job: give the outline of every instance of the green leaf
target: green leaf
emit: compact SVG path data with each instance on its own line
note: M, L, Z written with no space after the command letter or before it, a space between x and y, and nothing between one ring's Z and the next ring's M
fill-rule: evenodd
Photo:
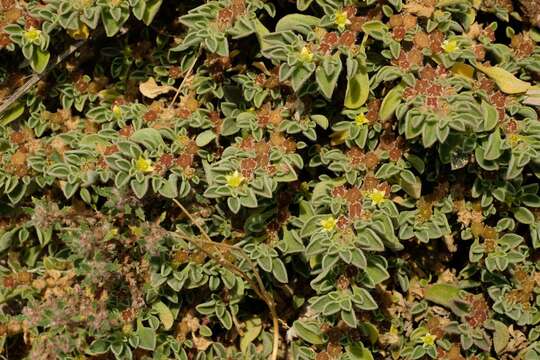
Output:
M147 191L149 186L149 181L148 177L144 177L143 181L139 181L135 179L131 180L130 183L131 188L135 194L139 199L143 198Z
M152 150L159 149L157 148L166 146L159 131L153 128L144 128L136 131L131 135L130 139L136 142L144 145L147 149Z
M19 229L18 227L15 228L1 234L0 237L0 253L6 250L11 246L13 239L14 235L16 234Z
M169 199L176 198L178 195L178 179L177 175L173 174L171 174L167 180L162 182L161 186L158 191L162 195L167 198L171 198Z
M284 283L288 283L288 276L286 268L282 261L278 258L273 258L272 261L272 272L274 276L279 282Z
M139 343L138 347L145 350L153 351L156 346L156 334L154 329L142 326L140 320L138 320L138 328L136 333L139 338Z
M108 351L109 347L109 344L106 340L102 339L98 339L93 341L85 352L86 354L91 355L97 355L104 354Z
M379 338L379 333L378 329L375 325L370 322L363 322L359 327L361 331L369 340L370 344L375 344Z
M372 20L374 21L368 21L362 25L362 28L365 33L374 38L378 40L382 40L384 36L388 31L388 27L380 21L376 20Z
M311 115L311 119L317 123L321 128L326 129L327 129L329 125L329 121L327 117L323 115L317 114L313 115Z
M30 61L30 64L34 71L38 73L42 73L45 69L46 68L50 58L50 53L39 48L35 48Z
M327 99L331 99L333 93L337 83L340 74L342 69L342 65L341 61L337 55L331 59L325 59L322 61L328 62L328 66L319 65L316 69L316 80L320 90ZM326 71L329 70L329 72Z
M236 214L240 209L241 206L240 201L238 198L233 197L229 197L227 200L228 207L229 207L232 212Z
M364 310L374 310L378 308L377 304L371 295L366 289L355 286L353 286L353 291L354 295L353 297L353 301L358 308Z
M352 328L356 328L358 322L354 311L355 310L351 310L347 311L343 310L341 312L341 317L344 322L350 327Z
M365 270L368 277L372 280L374 284L378 284L389 278L390 276L387 270L385 269L383 265L378 262L376 262L368 261L368 265L366 269Z
M398 183L405 192L415 199L419 199L421 195L422 185L422 183L419 177L415 176L414 178L414 182L410 181L413 179L405 178L402 173L399 177L398 179Z
M25 107L24 102L20 101L17 101L10 106L9 106L0 118L0 125L5 126L9 124L17 119L24 113L25 109Z
M484 153L484 159L489 161L490 160L495 160L499 158L502 153L502 141L499 127L494 132L490 134L487 141L486 146Z
M120 24L115 20L114 20L109 11L103 11L102 16L102 20L106 33L107 36L110 37L114 36L120 29Z
M313 0L298 0L296 1L298 10L303 11L307 10L311 4Z
M497 320L493 320L494 324L494 328L493 343L495 352L498 354L504 350L509 342L510 336L507 326L503 323Z
M196 141L197 146L202 147L206 146L208 144L217 137L213 130L209 129L202 132L197 136Z
M326 216L322 215L317 215L311 217L305 222L303 227L302 228L300 233L301 237L307 237L311 235L317 231L320 230L320 221Z
M61 185L60 186L63 192L66 199L70 199L75 193L78 189L79 187L79 183L62 182L60 183Z
M323 335L320 330L320 326L316 322L312 321L306 321L296 320L293 324L294 329L300 338L314 345L321 345L326 343L326 335Z
M245 321L245 330L243 335L240 341L240 348L242 353L246 353L249 346L260 334L262 330L262 320L258 317L254 317Z
M158 302L153 304L152 308L157 312L160 319L163 325L165 330L170 330L173 325L174 321L174 317L170 309L162 302Z
M255 26L255 31L261 50L265 49L269 46L266 40L265 41L265 36L269 34L270 32L260 21L257 17L253 22Z
M143 15L142 19L145 24L148 25L152 22L155 16L159 10L162 3L162 0L145 0L146 4Z
M483 100L481 105L484 119L483 124L483 131L491 131L497 125L498 121L498 113L496 108L492 105L485 101L484 102Z
M363 343L356 343L347 347L347 351L350 355L350 359L353 360L374 360L372 353L361 344Z
M291 81L293 89L295 92L299 91L306 82L311 76L315 70L315 66L312 64L306 64L300 66L296 65L292 73Z
M384 98L382 102L381 107L379 111L379 116L380 120L384 122L387 121L393 117L396 109L401 102L403 93L405 88L405 83L400 83L388 92Z
M309 32L311 27L318 25L320 23L320 19L316 17L308 15L300 14L290 14L281 18L276 25L275 32L281 32L291 30L305 34Z
M353 109L357 109L361 107L367 101L369 94L369 79L366 67L359 64L357 73L348 81L344 104L346 108Z
M518 222L525 224L531 224L535 222L535 217L533 213L528 209L525 207L519 207L513 211L514 215L514 216Z
M432 285L425 289L424 298L429 301L445 307L451 310L458 315L463 315L467 313L465 309L468 305L461 298L460 294L461 290L457 286L449 284L441 284Z

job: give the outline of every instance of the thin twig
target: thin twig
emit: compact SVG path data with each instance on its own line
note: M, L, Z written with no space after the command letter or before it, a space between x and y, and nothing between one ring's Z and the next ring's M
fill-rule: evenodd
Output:
M201 47L198 48L197 54L193 62L188 69L184 75L184 77L182 81L178 87L176 92L171 102L168 107L170 110L174 104L180 93L183 88L186 81L190 76L192 71L193 71L195 64L196 64L201 53Z
M272 318L273 326L273 347L271 356L271 360L277 360L279 345L279 321L272 296L267 292L255 266L251 261L247 255L242 249L226 244L213 241L207 233L193 217L189 211L176 199L172 199L174 202L197 228L202 235L207 240L196 240L192 237L185 235L175 234L188 241L209 256L230 270L236 273L247 281L258 296L265 302L269 309ZM219 255L209 251L200 244L209 244L230 250L236 250L246 261L251 267L257 283L255 284L251 278L242 270L232 263L226 260L220 252Z
M52 70L59 64L61 63L83 45L87 40L82 40L72 45L56 58L54 62L48 64L46 68L42 73L36 74L31 75L30 79L16 90L13 94L0 105L0 115L6 111L9 107L23 96L29 91L46 75Z

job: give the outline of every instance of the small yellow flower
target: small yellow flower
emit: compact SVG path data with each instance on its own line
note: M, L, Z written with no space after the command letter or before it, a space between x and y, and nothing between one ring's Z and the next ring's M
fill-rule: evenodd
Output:
M385 201L385 191L384 191L377 189L373 189L369 194L369 198L370 198L373 205L378 205Z
M129 226L129 228L132 234L137 237L141 237L143 234L143 229L141 227L135 226Z
M122 332L125 334L131 334L133 331L133 325L131 323L127 323L122 326Z
M355 118L355 123L359 126L364 125L368 123L369 123L369 121L365 115L364 113L359 113Z
M420 338L420 339L424 348L426 347L433 346L435 343L436 337L437 339L436 335L430 334L429 332Z
M508 138L508 142L509 142L511 146L515 146L521 142L523 141L523 137L517 134L510 134Z
M334 229L337 223L336 219L330 216L329 218L323 219L320 221L320 225L322 226L325 231L330 232Z
M112 239L118 236L118 230L117 228L113 228L107 232L104 238L104 241L107 241Z
M230 175L226 175L225 177L227 182L227 185L232 188L236 188L240 186L245 179L243 175L241 175L238 171L234 171L234 173Z
M458 44L456 40L445 40L442 45L443 50L447 53L452 53L459 49L459 48Z
M94 1L95 0L75 0L72 5L74 9L79 10L83 10L93 5Z
M112 111L115 117L120 117L122 114L122 110L120 106L116 105L114 105L112 109Z
M335 23L338 27L338 29L343 30L345 29L346 25L352 24L350 23L352 22L348 19L347 14L346 12L339 12L335 14Z
M39 39L41 34L41 30L38 30L32 26L27 30L25 31L23 35L26 40L31 43L36 43Z
M136 161L136 169L141 172L146 173L154 171L154 167L152 166L152 162L150 159L146 159L142 157L138 157L140 158Z
M304 46L300 52L299 55L299 61L307 63L312 62L313 58L313 54L309 48Z
M73 39L78 40L84 40L88 39L89 35L89 29L87 25L83 23L81 23L80 27L74 30L71 30L71 29L67 31L68 33Z

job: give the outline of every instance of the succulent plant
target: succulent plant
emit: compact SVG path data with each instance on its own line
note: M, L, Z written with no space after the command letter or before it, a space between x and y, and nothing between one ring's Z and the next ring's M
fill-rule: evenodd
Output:
M0 357L8 359L292 359L296 360L379 359L536 359L540 357L540 133L539 112L540 38L539 1L481 0L218 0L202 1L122 0L28 1L0 0Z

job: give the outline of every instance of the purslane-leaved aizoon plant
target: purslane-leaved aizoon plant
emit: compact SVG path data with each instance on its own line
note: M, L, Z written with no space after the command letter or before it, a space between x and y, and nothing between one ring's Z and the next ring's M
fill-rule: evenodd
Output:
M0 357L7 359L264 359L319 360L422 359L540 359L540 15L539 1L483 0L147 0L0 0Z

